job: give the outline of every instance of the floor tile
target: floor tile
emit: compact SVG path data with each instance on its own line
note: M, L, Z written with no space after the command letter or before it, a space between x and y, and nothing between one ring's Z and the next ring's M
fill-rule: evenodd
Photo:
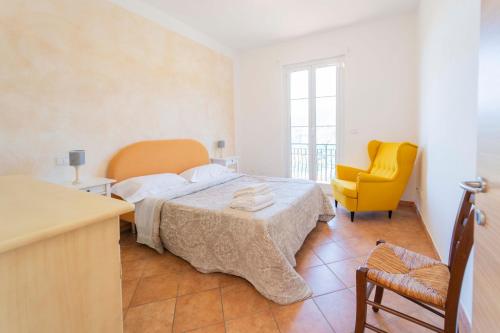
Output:
M131 232L127 231L128 232L123 232L120 234L120 238L119 242L120 246L124 247L125 246L134 246L137 244L136 241L136 235L132 234Z
M182 332L216 324L223 322L223 317L220 290L218 289L211 290L202 292L178 297L175 311L174 332Z
M145 260L139 259L140 260L124 261L122 267L122 279L125 280L129 280L138 279L142 277L143 270L146 262Z
M332 242L333 231L327 226L325 227L320 227L313 230L307 237L305 241L305 245L308 246L312 247L327 243ZM324 225L326 224L320 222L318 225Z
M121 248L121 261L123 262L150 258L156 256L156 251L144 245L137 244L136 246L125 246Z
M333 331L319 309L318 309L312 299L309 299L304 301L285 306L273 307L273 313L281 333L303 333L307 332L322 333L332 333Z
M347 289L346 289L314 298L315 302L326 318L336 333L348 333L354 331L356 312L352 310L355 309L355 298L352 292Z
M273 316L270 311L265 311L256 314L232 320L226 322L226 333L251 333L253 332L258 333L280 333L276 323Z
M359 236L359 229L360 228L353 224L352 225L340 226L339 226L334 229L333 228L332 240L335 241L344 239L355 238L358 234Z
M139 283L139 279L133 279L135 280L130 280L122 281L122 305L123 309L125 309L129 307L130 303L135 292L138 284Z
M368 241L363 238L349 238L351 239L340 240L336 242L340 246L349 253L350 253L352 257L357 257L366 255L370 253L373 249L376 246L374 242Z
M131 307L128 311L124 323L124 333L156 333L171 332L174 315L174 311L176 302L175 298L163 301L152 303L135 307Z
M296 257L296 268L298 269L312 267L322 265L324 264L311 248L305 247L303 247L297 252Z
M353 254L346 251L340 246L335 243L328 243L314 248L314 251L319 258L325 263L331 263L337 261L348 259L353 257Z
M178 280L178 275L175 273L169 273L142 278L139 282L131 302L133 306L176 297L177 296Z
M327 265L333 272L341 281L348 288L356 286L356 271L359 266L363 264L363 260L362 256L357 258L354 258L336 262Z
M332 292L346 288L342 283L328 268L328 267L323 265L323 266L312 267L303 270L299 270L299 274L303 277L311 289L314 295L319 295L327 293Z
M187 262L180 258L170 253L167 252L163 254L158 254L151 258L146 261L143 272L143 276L150 276L168 273L177 273L181 272L185 270L194 269Z
M237 284L228 287L222 288L222 301L225 321L245 316L254 313L266 310L268 310L270 305L269 301L263 296L248 282Z
M221 287L227 287L236 284L246 282L246 280L238 276L233 275L224 273L218 273L219 277L219 283Z
M203 327L193 330L187 331L190 333L225 333L226 331L224 323L219 323L221 324L212 325L204 327Z
M219 275L215 273L211 273L207 274L201 273L195 270L187 270L181 273L179 279L179 284L178 295L180 296L192 293L208 290L216 288L219 288Z
M395 318L395 319L388 321L384 324L383 329L384 329L389 332L395 332L416 333L424 333L433 332L423 327L401 318ZM442 324L441 326L437 326L441 328L442 328Z

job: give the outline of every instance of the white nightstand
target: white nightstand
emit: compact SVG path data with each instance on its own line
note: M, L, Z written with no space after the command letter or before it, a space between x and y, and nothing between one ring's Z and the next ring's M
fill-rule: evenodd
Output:
M53 182L60 185L82 191L98 194L105 196L111 196L111 184L117 181L113 179L96 177L94 178L84 178L80 180L80 184L73 184L72 181L60 181L62 182L55 181Z
M237 172L239 172L239 157L237 156L232 156L228 157L212 158L210 159L211 163L217 164L230 168L234 169Z

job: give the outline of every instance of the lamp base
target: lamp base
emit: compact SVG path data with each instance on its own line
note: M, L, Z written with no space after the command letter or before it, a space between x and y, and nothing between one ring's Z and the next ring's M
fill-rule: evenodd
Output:
M81 184L79 176L79 166L75 166L75 179L72 183L73 185L77 185Z

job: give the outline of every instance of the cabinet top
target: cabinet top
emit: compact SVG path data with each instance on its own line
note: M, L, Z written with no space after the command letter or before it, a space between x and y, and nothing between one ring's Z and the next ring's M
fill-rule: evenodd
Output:
M70 188L77 189L83 189L91 187L103 185L112 184L116 182L114 179L105 178L101 177L82 177L82 178L78 184L72 184L74 183L70 180L46 180L49 182L65 186Z
M127 202L98 195L74 190L60 185L52 184L25 176L0 176L0 253L24 246L51 237L135 210L134 206Z

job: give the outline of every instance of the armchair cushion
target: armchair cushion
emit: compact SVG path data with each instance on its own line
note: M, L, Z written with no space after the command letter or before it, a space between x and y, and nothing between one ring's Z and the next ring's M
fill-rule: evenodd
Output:
M344 194L345 196L353 198L357 198L358 194L357 187L357 183L353 181L349 181L345 180L336 179L334 180L333 181L333 185L334 189L340 193Z
M336 174L338 179L350 181L356 181L357 177L360 172L367 172L364 170L348 166L337 164L336 167Z
M366 173L359 173L357 178L357 182L370 182L374 183L389 182L392 180L389 178L384 177Z

